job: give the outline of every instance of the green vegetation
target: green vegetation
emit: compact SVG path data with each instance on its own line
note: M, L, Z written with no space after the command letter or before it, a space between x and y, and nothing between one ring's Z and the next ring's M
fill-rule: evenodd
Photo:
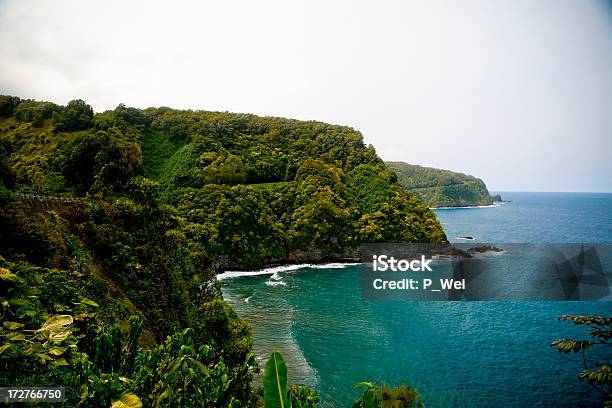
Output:
M290 404L287 395L287 367L280 353L273 351L265 367L263 376L264 400L265 408L289 408Z
M424 403L419 399L419 395L416 389L406 384L400 384L396 387L392 387L386 384L379 386L378 383L363 382L356 384L356 387L365 389L364 394L353 404L353 408L425 408Z
M401 187L370 146L365 146L359 133L350 128L319 123L230 113L173 110L168 108L133 109L121 105L114 110L94 115L84 101L72 101L65 107L42 102L20 101L13 97L2 97L0 110L6 114L0 121L5 179L10 179L10 190L46 194L88 196L104 201L120 198L135 200L132 184L137 180L149 187L161 206L172 206L186 240L197 243L208 257L224 256L233 264L245 267L260 265L271 259L284 260L296 250L319 250L324 254L336 253L364 242L440 242L446 238L432 211Z
M264 408L316 408L320 405L316 392L304 385L292 385L287 389L287 381L288 369L280 353L272 352L265 368L263 376L264 386L263 390L264 398ZM416 389L406 384L400 384L394 388L386 384L379 385L379 380L374 383L368 382L357 383L354 388L363 388L364 392L353 404L352 408L424 408L425 406L419 399L419 395Z
M446 238L433 212L396 182L394 173L386 169L371 146L364 146L361 135L353 129L320 123L228 113L174 110L167 108L134 109L120 105L114 110L96 114L83 100L72 101L66 106L0 95L0 384L39 386L52 384L65 386L69 396L66 406L176 406L255 407L261 400L251 386L252 342L248 325L223 301L215 274L224 264L249 267L275 260L299 260L295 253L313 251L324 257L369 241L440 242ZM312 390L294 385L288 400L313 398ZM63 196L83 199L63 202Z
M401 162L386 162L388 167L396 171L400 184L431 207L450 207L491 205L494 201L482 180L475 177L451 171L413 165ZM497 201L501 201L500 197Z
M0 383L15 385L64 385L68 393L68 406L106 406L125 392L132 392L148 406L177 406L170 401L181 397L179 389L187 379L190 387L205 388L209 404L226 407L234 398L234 406L248 406L255 398L250 390L251 374L248 370L251 342L248 328L222 300L212 270L192 255L177 231L172 228L172 215L150 203L134 203L123 199L113 206L103 201L86 205L75 203L55 209L11 206L0 209L1 250L6 258L0 258L0 291L1 317L0 340ZM184 406L202 406L198 403L185 402ZM198 391L191 388L182 392L192 394ZM196 373L198 382L189 378Z
M574 322L575 325L585 325L589 327L590 339L581 340L571 339L560 339L551 343L551 347L555 347L558 351L566 354L573 353L581 353L584 366L582 371L579 375L579 379L585 381L593 387L603 398L605 407L612 407L612 367L609 361L597 361L590 363L587 359L587 352L596 347L600 347L609 348L612 344L612 318L596 316L586 316L564 315L558 319Z

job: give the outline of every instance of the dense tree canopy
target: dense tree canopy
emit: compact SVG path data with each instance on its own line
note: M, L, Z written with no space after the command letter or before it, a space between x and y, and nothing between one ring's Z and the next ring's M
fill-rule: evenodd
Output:
M68 103L66 107L54 113L54 120L57 131L74 131L89 128L93 122L93 110L91 106L87 104L82 100L78 99L79 100L73 100Z
M285 257L293 250L321 249L325 253L371 241L405 242L410 241L436 242L445 239L435 215L398 184L394 173L386 168L371 146L366 146L360 133L348 127L245 114L152 108L141 110L120 105L114 110L93 115L91 107L81 100L71 101L64 107L45 102L21 101L13 97L1 97L0 102L6 118L0 121L0 133L5 146L7 167L15 179L14 190L109 197L129 196L128 186L133 177L143 177L159 182L159 200L176 208L188 228L187 237L196 241L210 257L223 253L244 266L259 264L268 259Z

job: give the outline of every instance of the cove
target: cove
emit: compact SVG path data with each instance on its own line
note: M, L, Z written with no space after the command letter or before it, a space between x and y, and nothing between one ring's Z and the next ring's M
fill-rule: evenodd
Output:
M272 350L280 350L288 364L290 382L316 386L325 407L346 407L351 405L358 392L352 387L359 381L376 381L380 376L392 384L402 381L414 384L428 407L507 407L528 406L553 407L598 406L592 389L577 378L582 366L580 355L562 355L548 345L557 338L584 338L584 329L557 320L561 314L612 315L611 302L445 302L365 301L360 297L359 275L360 265L330 268L320 267L276 272L285 285L269 286L270 275L240 276L222 280L223 295L240 316L252 322L257 359L261 364ZM442 210L437 212L450 238L468 235L490 242L612 242L612 194L577 194L503 193L511 202L495 208Z

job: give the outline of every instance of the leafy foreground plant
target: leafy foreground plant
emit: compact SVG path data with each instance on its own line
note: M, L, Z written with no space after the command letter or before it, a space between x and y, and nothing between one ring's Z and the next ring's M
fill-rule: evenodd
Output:
M399 385L393 388L386 384L378 386L377 383L362 382L355 385L356 388L365 388L364 394L353 404L353 408L410 408L414 407L421 408L425 408L424 403L419 400L419 395L416 389L407 384L400 383Z
M146 329L141 314L130 316L130 309L138 313L134 307L124 308L111 297L109 286L101 283L101 278L82 267L72 267L68 270L34 266L26 262L9 262L0 255L0 384L16 387L62 386L66 392L64 407L215 407L254 407L257 401L250 385L251 379L250 367L254 365L253 355L245 349L244 353L227 353L233 346L233 330L242 328L229 324L224 313L226 305L219 299L202 300L203 310L192 319L204 322L192 328L176 328L156 341ZM74 263L86 264L82 258L75 259Z
M5 331L0 334L7 342L0 351L4 361L17 370L26 368L36 361L47 366L47 379L53 383L63 385L68 393L65 406L124 408L156 407L236 407L251 406L253 401L240 402L236 399L230 387L232 383L247 375L254 362L254 355L250 354L239 369L230 371L220 356L209 345L194 346L195 333L193 329L187 329L168 337L164 343L150 350L138 348L137 344L142 331L142 321L137 315L130 318L126 330L116 324L107 329L102 329L90 345L77 343L81 336L76 333L71 315L53 315L37 330L22 330L23 325L16 322L4 322Z
M318 406L318 398L315 391L304 385L293 385L287 391L287 367L280 353L278 352L272 352L270 358L266 364L263 376L264 408L313 408Z
M573 321L575 325L588 325L591 339L580 340L570 339L560 339L550 343L551 347L555 347L558 351L567 354L580 352L582 355L584 367L583 371L579 374L579 379L587 381L595 390L603 396L605 408L612 407L612 367L609 361L597 361L590 365L587 363L586 352L594 347L608 346L612 345L612 318L568 315L562 315L559 320Z
M316 392L306 385L292 385L287 390L287 366L279 352L272 352L270 358L266 364L263 376L264 408L314 408L318 407L319 400ZM394 388L384 384L378 387L378 380L376 383L364 382L356 384L355 388L365 388L364 394L353 404L353 408L423 408L426 406L418 399L419 395L416 389L406 384L401 384Z

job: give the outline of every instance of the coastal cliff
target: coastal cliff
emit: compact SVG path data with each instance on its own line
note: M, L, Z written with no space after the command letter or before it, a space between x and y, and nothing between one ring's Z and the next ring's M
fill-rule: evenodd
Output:
M216 274L226 267L252 268L269 264L349 260L362 242L443 242L446 238L433 210L398 184L394 173L385 167L372 146L364 145L361 133L351 128L315 122L241 114L157 108L139 109L119 105L116 109L96 114L84 100L70 101L66 106L0 95L0 297L4 318L0 323L0 383L17 385L34 383L77 384L66 388L69 407L83 402L83 382L89 406L111 406L98 398L102 378L127 378L132 392L142 399L142 406L150 406L161 392L143 373L163 373L172 358L185 358L184 350L207 354L195 355L198 380L224 392L215 401L241 401L240 406L252 406L251 368L254 364L249 326L223 300ZM58 343L24 340L59 321L69 335ZM140 367L104 359L120 356L128 348ZM90 367L90 377L83 380L83 365ZM200 402L196 405L225 406L216 402Z
M161 108L136 109L120 105L114 110L94 114L93 109L82 100L71 101L67 106L3 96L0 100L0 149L2 164L0 183L3 191L96 199L128 207L139 206L141 201L154 200L158 205L170 208L179 225L174 230L183 235L205 259L223 255L243 265L259 265L267 259L290 258L290 254L316 247L324 256L367 242L441 242L446 238L434 213L421 201L402 187L371 146L364 144L361 133L348 127L316 122L241 114Z
M394 170L397 174L399 183L410 192L414 194L431 207L449 207L482 206L490 205L498 201L502 201L500 195L491 196L483 180L472 176L446 170L419 166L401 162L386 162L387 167Z

